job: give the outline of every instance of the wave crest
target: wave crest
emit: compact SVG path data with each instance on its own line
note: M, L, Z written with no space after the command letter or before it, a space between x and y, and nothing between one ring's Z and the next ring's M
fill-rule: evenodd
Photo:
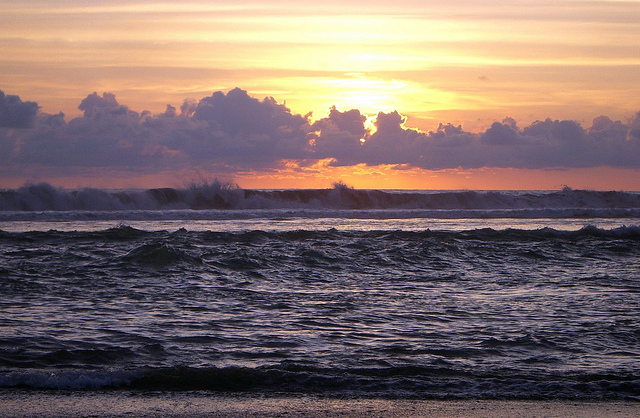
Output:
M125 191L110 191L95 189L67 190L56 188L46 183L35 184L0 192L0 211L22 212L27 211L107 211L205 209L342 209L346 210L385 209L460 210L505 210L516 211L571 210L571 217L590 216L593 209L616 210L619 217L640 209L640 194L635 192L576 190L566 188L560 191L536 192L470 191L404 191L358 190L339 184L330 189L280 190L257 190L243 189L231 184L215 181L210 183L195 184L183 189L165 188Z

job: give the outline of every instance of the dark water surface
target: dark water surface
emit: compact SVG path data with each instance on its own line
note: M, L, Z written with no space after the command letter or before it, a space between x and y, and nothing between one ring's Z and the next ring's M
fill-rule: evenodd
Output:
M640 228L633 226L605 229L588 226L579 230L486 228L451 231L417 230L288 230L206 231L139 229L123 226L95 231L58 231L0 232L0 387L74 389L189 390L428 398L507 398L640 399Z

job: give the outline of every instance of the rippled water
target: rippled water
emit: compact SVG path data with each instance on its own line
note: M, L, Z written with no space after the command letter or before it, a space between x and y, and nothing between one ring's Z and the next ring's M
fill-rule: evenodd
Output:
M445 227L450 220L376 219L363 229L364 219L333 218L336 228L325 228L326 219L307 220L309 228L298 228L295 220L254 219L251 228L238 228L239 219L188 228L193 221L155 221L101 229L91 222L56 232L43 222L39 231L25 232L24 223L0 234L0 387L95 389L105 388L288 392L360 396L525 398L640 399L640 229L636 226L604 225L577 228L582 219L555 219L555 228L541 228L542 220L459 220L454 228ZM432 229L410 226L411 222L431 222Z

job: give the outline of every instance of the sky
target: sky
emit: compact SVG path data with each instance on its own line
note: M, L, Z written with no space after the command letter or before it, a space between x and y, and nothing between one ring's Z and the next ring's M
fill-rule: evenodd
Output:
M415 189L557 189L565 186L605 190L640 190L640 1L636 0L494 0L399 0L395 2L367 0L180 1L0 0L0 189L43 181L62 187L176 187L217 178L248 188L324 188L339 180L356 188Z

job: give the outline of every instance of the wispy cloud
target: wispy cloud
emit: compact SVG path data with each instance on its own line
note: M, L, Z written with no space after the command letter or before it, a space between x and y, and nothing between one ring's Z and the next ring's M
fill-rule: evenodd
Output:
M602 113L618 119L637 106L640 60L640 9L638 1L570 0L551 1L403 0L391 3L378 0L329 0L321 2L284 0L262 2L239 0L202 1L192 0L183 2L146 0L107 2L26 0L19 2L0 2L0 49L3 89L28 97L38 97L43 109L75 115L77 104L68 99L96 89L113 91L130 105L159 112L166 104L188 95L199 97L209 92L238 85L260 94L286 97L291 108L301 114L309 110L322 115L332 104L369 111L404 109L407 115L437 121L455 110L452 122L468 122L468 112L481 110L494 119L508 114L530 122L554 113L559 118L577 118L587 114L590 119ZM473 84L482 75L492 80L481 87ZM369 105L352 100L369 94ZM411 87L398 90L396 84ZM349 77L356 72L363 77Z

